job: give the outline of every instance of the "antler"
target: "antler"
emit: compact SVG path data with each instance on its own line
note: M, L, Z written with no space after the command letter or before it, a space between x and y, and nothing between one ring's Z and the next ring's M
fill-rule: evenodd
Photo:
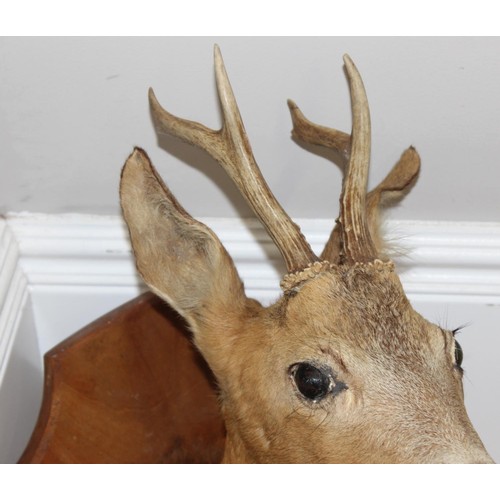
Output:
M359 73L349 56L345 55L344 60L349 80L353 120L351 138L351 146L349 162L346 174L344 178L341 197L339 223L342 227L342 239L344 252L347 262L351 263L373 261L377 255L375 247L368 229L366 217L366 195L371 145L371 129L369 109L365 90Z
M158 132L169 134L201 148L213 157L226 171L261 221L282 254L289 272L298 271L319 260L312 250L298 227L290 218L275 198L264 179L260 170L255 161L227 75L219 48L215 46L214 52L216 81L223 117L222 129L216 131L195 122L176 117L164 110L157 100L151 88L149 92L150 103Z
M375 242L379 237L376 230L379 209L381 205L404 196L418 175L420 166L420 157L413 147L407 149L383 181L366 195L367 178L370 158L370 121L368 104L362 80L351 59L346 55L344 59L349 80L352 103L353 125L352 136L341 131L316 124L307 119L296 104L292 100L288 101L293 123L292 136L307 143L328 147L339 154L345 163L343 190L340 202L340 216L320 257L332 262L346 260L351 263L373 260L378 254Z

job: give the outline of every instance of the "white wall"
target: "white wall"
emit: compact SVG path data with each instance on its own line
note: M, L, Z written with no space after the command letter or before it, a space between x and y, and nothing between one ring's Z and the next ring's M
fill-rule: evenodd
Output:
M219 123L212 65L212 45L219 43L257 159L279 200L294 217L328 217L336 215L340 176L336 168L326 159L312 154L290 140L290 119L285 99L292 97L312 120L349 131L351 126L348 90L340 56L348 51L363 75L371 105L373 130L373 183L381 179L406 146L414 144L422 155L423 171L416 189L393 217L399 219L496 221L500 215L499 176L497 145L500 129L500 38L260 38L0 38L0 213L23 210L54 213L69 212L112 214L119 213L117 189L120 168L135 144L145 147L186 208L196 216L228 217L250 214L226 178L206 155L166 138L158 142L148 113L147 88L153 86L161 103L175 113L217 127Z
M32 313L31 300L28 300L22 310L18 327L4 367L0 379L0 463L16 463L25 449L37 420L42 399L43 389L43 365L38 342L38 336Z

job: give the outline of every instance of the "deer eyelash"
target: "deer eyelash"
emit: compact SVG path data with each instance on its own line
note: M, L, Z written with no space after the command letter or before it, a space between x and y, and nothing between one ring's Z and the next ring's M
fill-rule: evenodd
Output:
M454 337L461 333L462 331L463 330L469 326L469 324L467 323L462 325L461 325L452 330L451 331L451 332L453 336Z

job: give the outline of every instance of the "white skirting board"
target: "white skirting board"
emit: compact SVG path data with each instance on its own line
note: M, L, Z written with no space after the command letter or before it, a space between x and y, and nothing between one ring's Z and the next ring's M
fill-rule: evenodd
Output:
M142 292L145 288L135 270L126 229L120 217L85 215L52 215L27 213L9 215L0 221L0 462L15 462L24 448L36 419L41 398L43 353L94 319ZM500 380L500 364L497 359L500 348L500 334L497 326L500 322L500 223L460 223L409 221L387 222L387 234L403 256L395 258L404 287L415 308L430 320L451 328L468 324L459 338L465 352L465 386L467 407L471 418L492 456L500 462L500 435L496 430L500 415L500 404L497 387ZM254 220L203 219L217 234L233 258L250 296L269 304L279 296L279 282L284 271L279 254L258 222ZM297 220L316 253L320 251L333 225L333 220Z

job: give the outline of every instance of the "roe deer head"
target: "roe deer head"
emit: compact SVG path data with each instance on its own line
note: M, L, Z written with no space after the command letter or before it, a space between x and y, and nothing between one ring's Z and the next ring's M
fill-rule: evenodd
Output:
M172 306L188 321L196 344L216 376L227 434L224 462L395 462L492 462L466 414L463 397L460 349L451 332L430 323L412 309L390 260L385 257L377 223L379 210L388 200L402 197L419 174L420 160L414 148L407 149L385 179L372 192L366 193L370 153L370 116L364 87L359 73L348 55L344 58L351 94L353 123L351 135L309 122L293 102L289 101L296 139L333 148L345 161L339 218L321 257L315 255L299 229L286 214L269 189L255 161L219 51L215 47L215 71L224 124L218 131L172 115L161 107L150 89L149 98L158 132L169 134L203 149L224 168L267 229L284 258L288 272L281 282L283 297L267 308L247 296L232 260L215 234L185 211L160 178L143 150L136 148L126 162L121 179L121 204L129 230L138 270L149 287Z

